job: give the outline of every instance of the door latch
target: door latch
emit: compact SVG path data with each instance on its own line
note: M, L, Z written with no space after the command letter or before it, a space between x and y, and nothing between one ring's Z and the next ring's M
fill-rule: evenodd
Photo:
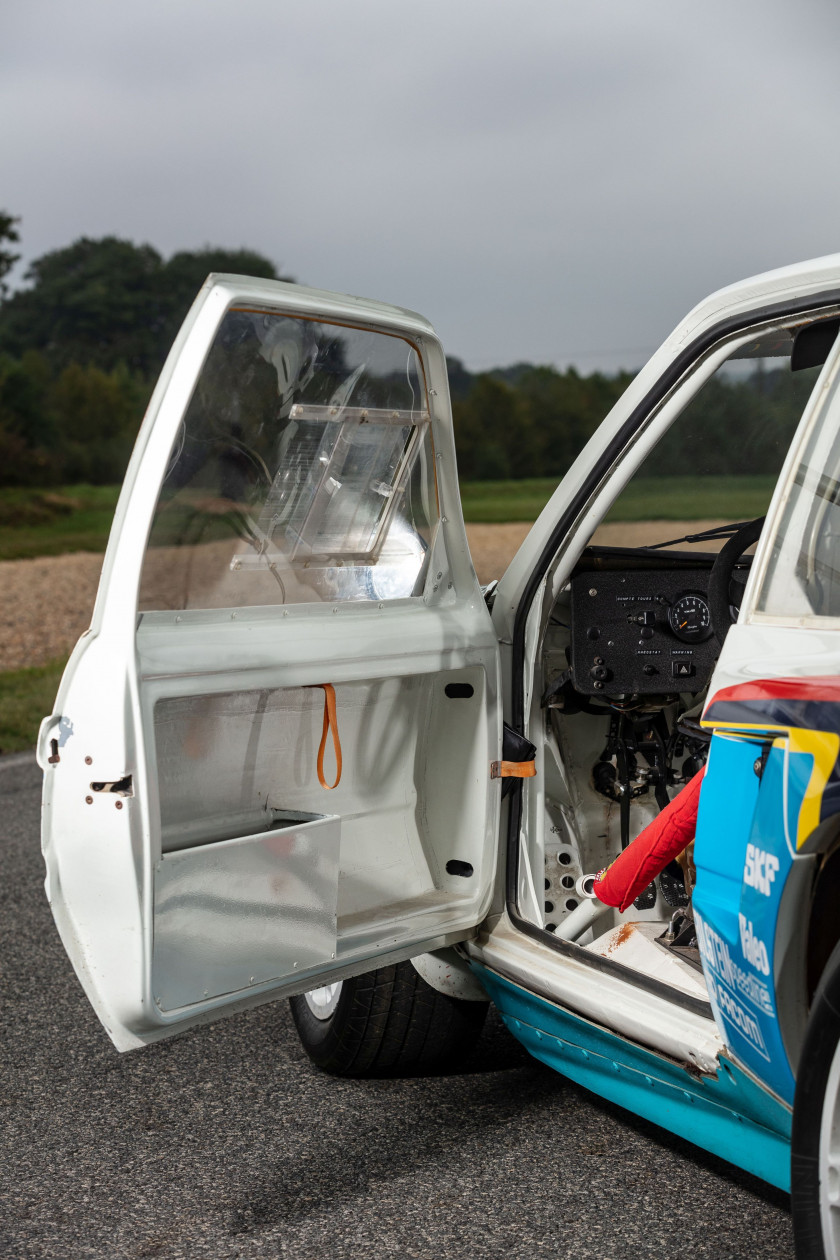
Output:
M133 788L132 775L129 774L116 781L102 781L92 782L90 785L91 790L96 793L110 793L125 797L133 796Z

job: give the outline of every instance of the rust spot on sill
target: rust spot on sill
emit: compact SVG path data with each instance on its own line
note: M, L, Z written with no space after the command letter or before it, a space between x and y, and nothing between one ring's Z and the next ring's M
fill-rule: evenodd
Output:
M621 925L614 937L609 944L605 951L605 955L610 955L629 940L631 936L636 930L636 926L635 922L626 922Z

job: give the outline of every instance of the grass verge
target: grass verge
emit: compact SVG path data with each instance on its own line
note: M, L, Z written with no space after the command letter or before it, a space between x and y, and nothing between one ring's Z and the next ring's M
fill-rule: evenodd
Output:
M61 658L43 666L11 672L0 673L0 753L9 753L27 750L34 748L41 719L51 713L60 679L66 662Z
M0 488L0 561L80 551L105 552L120 487L77 485L52 489ZM729 476L709 477L680 476L636 479L626 488L606 519L611 521L724 519L746 521L765 512L776 479L771 476ZM470 523L500 523L535 520L559 484L556 478L461 483L461 495L465 519Z
M45 555L59 555L77 551L104 552L107 542L119 493L120 486L73 485L46 489L19 487L0 489L0 560L22 559Z
M751 519L765 513L776 479L772 476L745 476L728 475L700 477L683 476L634 479L625 489L606 518L610 521L681 520L719 519L736 521ZM557 487L556 479L527 479L519 481L503 481L460 484L465 520L470 523L498 523L535 520Z

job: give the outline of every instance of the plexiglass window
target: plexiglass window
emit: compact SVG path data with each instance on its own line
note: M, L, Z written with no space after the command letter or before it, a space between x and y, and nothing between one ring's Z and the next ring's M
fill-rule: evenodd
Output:
M222 322L201 373L173 449L154 518L141 581L140 610L231 608L319 601L395 599L422 595L427 558L438 517L427 395L420 360L414 347L402 337L261 311L231 309Z

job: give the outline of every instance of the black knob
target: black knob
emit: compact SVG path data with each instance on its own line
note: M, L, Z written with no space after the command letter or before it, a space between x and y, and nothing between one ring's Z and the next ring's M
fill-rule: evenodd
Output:
M587 631L587 638L592 641L594 641L598 639L600 635L600 631L598 627L592 626Z
M654 634L654 630L652 626L647 625L642 627L640 631L640 638L646 640L652 638Z
M596 665L590 670L590 677L596 681L602 683L608 679L610 675L609 670L602 664Z
M656 667L649 663L643 666L643 673L647 676L654 676L657 672Z

